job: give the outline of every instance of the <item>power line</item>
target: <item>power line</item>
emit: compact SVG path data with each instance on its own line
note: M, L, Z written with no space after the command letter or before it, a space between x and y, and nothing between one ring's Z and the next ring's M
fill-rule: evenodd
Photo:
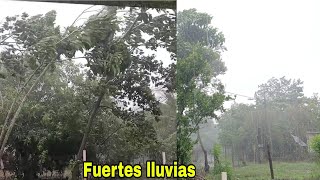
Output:
M249 96L244 95L236 93L229 92L225 92L227 93L239 96L245 97L249 99L250 100L254 100L254 98Z

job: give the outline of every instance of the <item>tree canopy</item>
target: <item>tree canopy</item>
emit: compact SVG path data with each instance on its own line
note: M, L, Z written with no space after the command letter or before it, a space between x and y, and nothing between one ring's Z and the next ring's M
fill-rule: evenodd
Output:
M219 124L220 130L219 140L222 145L233 151L234 160L247 161L258 161L259 157L258 152L258 138L260 132L263 146L264 148L268 142L272 145L272 152L274 160L300 160L305 159L308 155L306 150L307 146L307 132L319 129L319 98L316 94L311 97L306 97L303 92L303 82L298 79L291 79L284 77L279 78L271 78L265 83L261 84L255 94L256 103L252 105L242 104L235 104L223 115Z
M224 43L224 35L209 24L211 24L212 17L205 13L200 13L195 9L189 9L178 13L177 32L177 37L178 41L177 48L177 75L176 79L177 93L177 134L177 155L179 162L185 164L190 163L191 159L190 158L192 148L194 143L191 139L191 135L199 130L199 125L209 119L217 118L216 111L223 111L223 102L228 98L224 94L224 88L218 77L218 75L224 74L226 70L224 63L221 58L222 51L225 50Z
M151 85L157 86L164 92L171 92L175 87L174 80L175 56L175 11L168 9L153 9L125 7L126 13L122 22L117 17L118 7L103 7L100 11L89 17L85 23L77 26L73 23L64 30L55 24L56 12L51 11L43 15L30 16L26 13L12 17L7 17L5 22L0 26L1 39L1 84L0 88L2 101L1 116L3 125L0 138L1 146L0 155L5 154L10 165L9 170L14 172L18 178L29 179L37 178L38 173L55 170L62 172L67 168L73 169L72 177L76 179L78 175L77 167L83 148L88 150L88 159L96 162L100 161L133 163L135 159L141 156L154 157L160 154L157 149L167 149L172 147L172 142L166 143L155 128L157 126L164 130L166 127L157 125L157 121L161 119L169 112L156 97ZM154 55L158 47L166 49L171 55L171 65L167 67ZM86 59L85 68L75 63L78 58ZM89 11L89 6L76 20ZM143 51L150 48L152 54ZM76 56L80 52L84 55L81 57ZM25 165L31 163L32 169ZM145 38L147 33L152 38Z

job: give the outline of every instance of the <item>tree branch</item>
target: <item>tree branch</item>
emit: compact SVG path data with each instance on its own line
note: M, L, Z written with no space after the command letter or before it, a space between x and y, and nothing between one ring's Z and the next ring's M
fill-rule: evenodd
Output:
M93 5L89 7L82 11L73 22L69 27L73 26L79 19L85 12L86 14L86 11L90 9L96 5Z
M0 95L1 105L1 109L4 109L4 104L3 97L1 92L0 90Z
M7 129L7 125L9 121L9 119L13 110L14 105L15 105L18 98L22 92L23 90L31 80L36 73L42 66L39 66L29 77L22 87L18 90L17 94L12 103L8 112L2 128L0 136L0 145L1 145L5 134Z
M14 125L22 109L22 107L27 98L32 91L33 89L36 85L41 79L45 74L46 72L54 61L51 61L45 68L41 73L34 83L32 85L29 90L25 95L20 103L16 112L15 113L13 118L12 119L9 127L5 137L4 138L3 142L1 146L0 153L0 159L1 159L4 152L4 149L8 140Z
M11 34L11 35L7 37L0 42L0 45L6 41L8 39L14 35L15 34Z

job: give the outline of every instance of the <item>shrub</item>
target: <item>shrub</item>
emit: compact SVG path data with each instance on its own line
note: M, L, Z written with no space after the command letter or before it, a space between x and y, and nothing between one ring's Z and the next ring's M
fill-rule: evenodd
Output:
M319 158L320 158L320 135L318 135L314 137L311 139L311 144L310 144L312 149L315 151Z
M227 176L228 180L231 180L232 178L232 168L230 164L226 162L222 162L220 159L221 153L221 146L219 144L215 144L213 148L212 155L213 153L214 158L214 162L213 175L214 177L222 175L221 174L221 172L227 172Z

